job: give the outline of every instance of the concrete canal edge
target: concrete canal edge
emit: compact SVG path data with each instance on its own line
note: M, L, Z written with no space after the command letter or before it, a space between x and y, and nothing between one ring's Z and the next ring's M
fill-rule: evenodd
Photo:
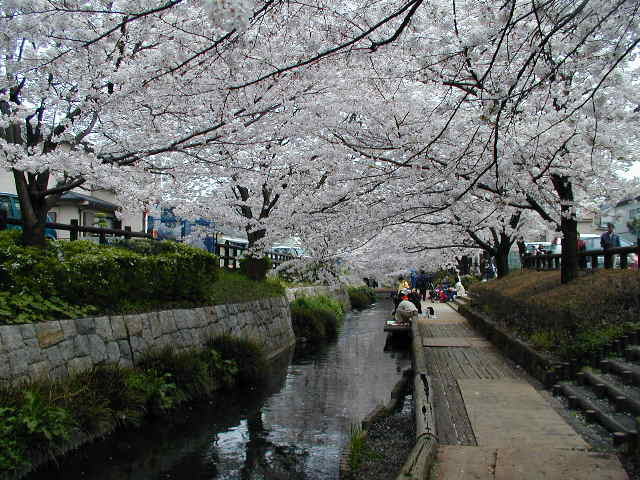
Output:
M432 402L433 396L430 379L424 354L423 341L417 322L412 322L412 350L414 367L413 371L414 393L414 404L416 427L416 442L406 461L398 475L396 480L424 480L428 475L435 460L438 446L436 426Z

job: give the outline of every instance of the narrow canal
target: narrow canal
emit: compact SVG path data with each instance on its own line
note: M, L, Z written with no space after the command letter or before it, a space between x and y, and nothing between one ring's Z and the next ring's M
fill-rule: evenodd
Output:
M296 351L280 357L273 365L266 387L232 396L208 405L194 407L185 413L158 422L140 431L120 435L114 440L93 446L65 461L56 472L52 469L30 476L27 480L60 479L70 480L217 479L282 479L329 480L338 478L340 452L349 440L351 426L360 422L376 405L388 403L392 388L400 378L403 370L410 367L410 355L408 351L385 348L386 335L383 331L383 322L393 306L386 300L382 300L366 311L349 313L337 339L313 352Z

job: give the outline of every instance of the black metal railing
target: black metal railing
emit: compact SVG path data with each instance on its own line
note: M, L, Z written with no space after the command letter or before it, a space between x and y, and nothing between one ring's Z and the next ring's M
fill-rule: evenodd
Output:
M617 267L621 269L629 268L629 254L640 254L640 250L638 246L630 246L626 247L618 247L605 250L592 250L585 252L577 252L579 268L584 269L612 268ZM562 254L546 254L544 255L526 255L522 257L522 263L524 268L544 270L560 269Z

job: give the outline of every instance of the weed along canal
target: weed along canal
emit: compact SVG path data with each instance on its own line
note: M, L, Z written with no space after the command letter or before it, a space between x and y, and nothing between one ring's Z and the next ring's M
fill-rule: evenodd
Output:
M366 310L353 312L347 315L336 339L313 350L300 348L278 357L271 365L268 381L262 388L227 395L222 399L184 409L136 430L118 433L113 439L95 443L68 457L56 469L52 466L24 478L31 480L74 479L114 480L137 479L339 479L340 454L350 438L352 425L357 424L377 406L388 403L392 390L411 363L409 350L384 350L387 334L383 332L383 324L392 307L385 298Z

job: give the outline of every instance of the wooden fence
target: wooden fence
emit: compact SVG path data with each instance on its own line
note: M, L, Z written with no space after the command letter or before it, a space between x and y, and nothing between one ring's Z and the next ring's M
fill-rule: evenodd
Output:
M154 237L149 233L131 231L131 227L126 227L123 229L115 229L84 226L80 226L77 220L73 219L69 225L52 222L46 222L46 228L50 229L70 231L70 241L75 241L79 239L79 233L91 233L99 235L99 244L107 244L107 236L122 237L126 239L133 238L141 238L154 239ZM248 246L227 241L222 244L215 243L215 254L219 256L220 262L220 266L230 269L238 269L241 261ZM285 262L294 258L294 256L268 251L264 254L272 260L273 269ZM24 221L14 219L6 218L6 224L22 226Z
M224 244L216 243L215 252L220 258L220 266L230 269L237 269L240 265L240 260L244 257L244 253L247 249L247 246L226 241ZM290 255L280 254L270 251L268 251L264 254L272 260L272 268L275 268L281 264L296 257Z
M593 250L586 252L578 252L578 264L580 269L585 269L589 268L593 270L603 267L607 269L617 267L624 269L629 268L629 254L635 253L640 255L640 250L638 246L630 246L628 247L618 247L605 250ZM524 268L543 270L560 269L562 254L547 254L545 255L527 255L522 258L522 263ZM600 266L602 261L602 267Z
M72 219L70 225L53 222L47 222L45 226L49 229L62 230L70 232L70 240L73 241L78 240L80 232L85 233L93 233L99 235L99 241L102 245L107 243L107 235L122 237L126 239L133 238L144 238L153 239L152 235L144 232L134 232L128 226L123 229L114 229L85 226L80 226L77 219ZM20 220L7 218L5 223L12 225L22 226L24 221Z

